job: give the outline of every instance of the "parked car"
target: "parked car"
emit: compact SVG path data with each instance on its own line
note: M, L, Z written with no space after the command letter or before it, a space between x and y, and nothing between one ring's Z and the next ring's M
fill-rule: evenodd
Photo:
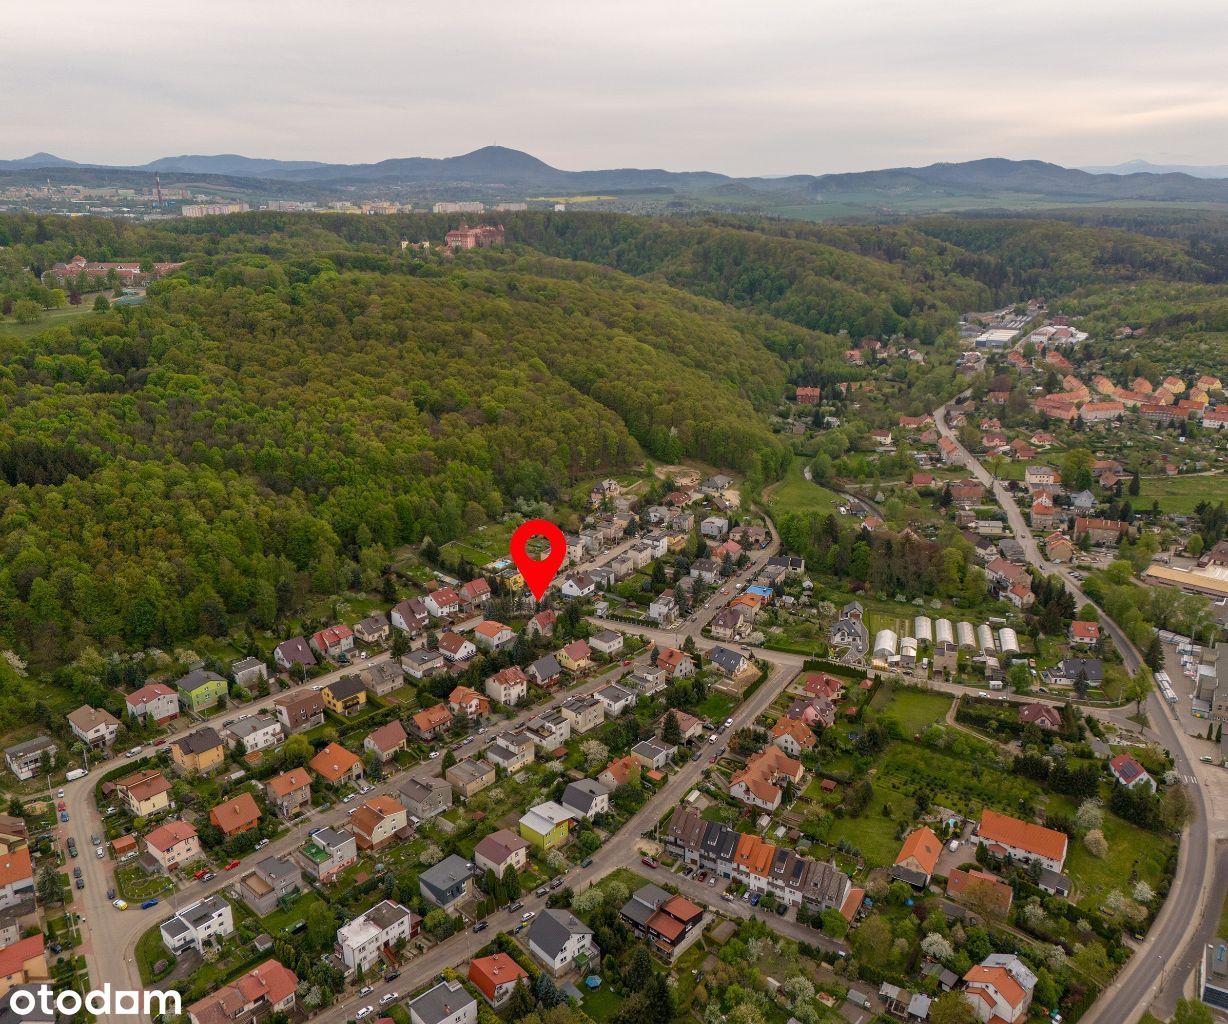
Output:
M384 976L384 980L387 982L390 982L400 977L400 972L396 970L387 972Z
M359 990L359 996L362 997L371 994L374 990L373 986L367 985Z
M229 871L238 868L240 865L240 860L236 859L230 862L226 865L225 870Z
M751 894L749 902L753 906L758 906L761 899L761 894L757 892Z
M141 909L145 910L150 909L158 905L159 901L156 897L145 901L141 905Z
M380 1005L386 1005L398 998L398 993L394 991L387 993L379 999Z
M659 866L655 860L648 856L643 856L641 859L641 863L650 868L655 869Z
M113 899L112 905L118 910L123 911L128 908L128 903L122 899Z
M216 877L215 873L211 871L207 871L202 875L200 876L200 880L206 883L210 881Z
M83 878L77 878L75 881L75 888L78 890L83 890L85 887L85 882Z
M361 1020L373 1012L374 1008L370 1004L359 1009L355 1015L355 1020Z
M107 893L107 899L113 901L115 900L115 888L108 888Z
M521 916L522 922L527 922L532 919L535 915L535 911L525 911Z
M265 847L269 844L270 840L266 837L259 840L254 848L257 850L263 849Z
M592 857L585 857L580 863L580 868L586 868L592 865Z
M548 888L546 886L542 886L536 890L535 895L540 898L546 896L548 892Z
M197 870L194 874L194 878L198 880L202 879L207 873L207 869L202 869Z
M484 930L488 927L488 922L484 921L479 921L474 925L472 929L474 933L478 933Z
M717 875L713 875L709 877L707 885L711 886L715 886L717 879Z
M786 904L782 903L778 903L775 913L779 916L784 916L787 912L788 908Z
M94 834L90 836L92 845L99 846L101 842L100 836Z
M96 859L105 859L105 850L101 846L96 848Z

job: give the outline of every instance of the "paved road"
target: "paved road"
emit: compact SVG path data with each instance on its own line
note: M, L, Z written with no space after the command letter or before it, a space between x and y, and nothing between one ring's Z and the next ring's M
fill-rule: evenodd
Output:
M1206 801L1199 785L1186 786L1194 812L1180 848L1178 866L1166 901L1137 953L1125 965L1103 995L1082 1018L1085 1024L1134 1024L1166 982L1167 969L1178 962L1179 955L1207 906L1204 885L1210 862L1210 844ZM964 465L994 494L1029 562L1047 574L1058 574L1079 605L1092 603L1066 567L1046 561L1009 492L970 454L947 424L943 406L934 412L938 432L955 442ZM1173 712L1155 691L1147 701L1148 718L1161 743L1173 754L1176 770L1183 778L1198 777L1197 758L1186 749L1184 733L1173 725ZM1101 622L1122 655L1126 669L1133 673L1142 663L1142 655L1116 623L1097 607Z

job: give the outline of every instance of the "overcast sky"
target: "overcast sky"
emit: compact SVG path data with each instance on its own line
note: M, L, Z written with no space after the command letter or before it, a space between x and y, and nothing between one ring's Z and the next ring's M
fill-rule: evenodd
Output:
M752 174L817 173L997 156L1044 159L1067 165L1110 164L1138 157L1161 163L1228 164L1228 5L1221 2L1101 0L967 2L963 0L471 0L212 0L206 5L60 0L49 6L9 0L2 13L6 39L0 72L0 159L44 150L79 161L133 164L168 155L231 152L257 157L363 162L401 156L451 156L494 143L527 151L557 167L573 170L630 166Z

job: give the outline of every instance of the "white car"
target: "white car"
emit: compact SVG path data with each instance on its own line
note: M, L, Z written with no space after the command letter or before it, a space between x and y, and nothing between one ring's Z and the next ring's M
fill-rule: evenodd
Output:
M521 918L522 922L526 922L530 920L535 916L535 912L531 911L527 911L522 914Z
M342 803L347 804L354 799L354 794L350 793L352 794L348 794L342 798Z
M269 844L270 840L267 838L263 838L258 841L255 847L256 851L262 849Z
M380 1005L385 1005L397 999L398 997L398 993L394 991L385 994L385 995L380 998Z
M359 994L360 997L365 996L371 994L374 990L373 986L367 985L360 989Z
M65 795L65 791L62 788L57 791L57 798L63 799Z
M429 754L429 759L436 759L439 755L439 751L432 750Z
M374 1011L374 1006L366 1005L355 1013L355 1020L361 1020L363 1019Z

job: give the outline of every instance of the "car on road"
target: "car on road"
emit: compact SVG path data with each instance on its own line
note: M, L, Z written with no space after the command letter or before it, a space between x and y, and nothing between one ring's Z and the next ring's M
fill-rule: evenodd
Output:
M215 873L211 871L207 871L202 875L200 876L200 880L205 883L206 883L212 880L216 877Z
M707 876L707 870L700 870L696 876L696 880L699 882L703 882Z
M78 890L83 890L85 887L85 882L83 878L77 878L75 881L75 888Z
M57 803L57 811L66 811L66 803L62 800Z
M555 890L562 886L564 880L560 877L554 879L549 883L548 888L551 890Z
M536 890L535 895L539 898L545 897L548 892L548 887L542 886Z
M586 868L592 865L593 862L591 857L585 857L580 863L580 868Z
M225 870L230 871L235 869L240 866L240 860L234 859L225 866Z
M355 1015L355 1020L361 1020L372 1013L374 1010L374 1006L368 1005L359 1009Z
M365 785L360 788L360 793L364 795L370 793L373 789L373 787L369 785Z
M207 869L202 869L197 870L194 874L194 877L197 881L201 879L208 873Z
M734 902L734 897L727 892L721 894L721 900L728 902Z
M1209 756L1201 756L1199 760L1203 763L1208 764L1213 764L1214 762L1213 758Z
M145 910L150 909L158 905L159 901L156 897L145 901L141 905L141 909Z
M518 900L506 906L507 911L514 913L521 910L523 907L523 903Z
M717 761L717 757L714 756L709 759L709 763L714 765Z
M57 792L57 797L62 799L65 795L65 790L61 788Z
M265 847L269 844L270 840L266 837L259 840L254 848L257 850L263 849Z
M350 802L354 799L355 795L351 793L343 797L341 802L344 804L348 804Z
M479 921L474 925L472 929L474 933L478 933L488 928L488 922L484 921Z
M374 990L373 986L368 985L361 988L358 994L361 997L371 994Z
M123 911L128 908L128 903L121 898L112 900L112 905L118 910Z
M133 758L142 753L144 747L137 746L127 750L124 757Z
M535 915L535 911L525 911L521 916L521 922L527 922L532 919Z
M105 851L101 846L96 849L96 859L104 859L105 855Z
M107 899L112 901L116 899L115 888L107 888Z
M750 894L749 902L753 906L758 906L761 898L761 894L757 892Z
M711 886L715 886L717 879L717 875L713 875L709 877L707 885Z
M67 842L67 847L71 858L76 858L78 855L78 850L74 839L70 837Z
M439 752L435 750L431 750L429 754L429 759L435 759L439 757Z
M386 1005L398 998L398 993L394 991L387 993L381 997L379 1001L380 1005Z
M166 740L163 738L159 738L153 742L153 747L160 747L166 744Z
M59 819L62 823L66 823L70 820L69 815L66 811L61 811L59 815Z
M641 857L641 863L650 868L655 869L658 867L658 863L652 858L646 855Z
M390 982L400 977L400 972L396 970L387 972L384 976L384 980L387 982Z
M621 664L625 667L631 665L633 659L624 659Z
M92 845L96 846L100 845L101 841L100 837L96 834L91 834L91 841Z

